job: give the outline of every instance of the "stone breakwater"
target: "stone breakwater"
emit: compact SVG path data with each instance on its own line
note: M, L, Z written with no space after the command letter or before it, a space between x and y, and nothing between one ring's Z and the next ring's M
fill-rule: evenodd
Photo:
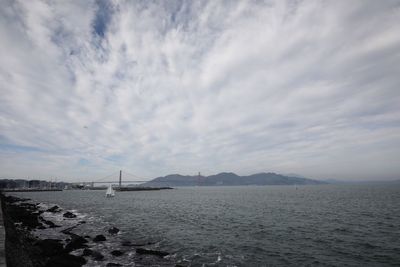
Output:
M151 265L164 266L178 266L172 260L168 252L151 249L146 247L150 243L137 244L128 240L121 241L120 247L109 250L98 250L99 245L108 239L120 233L120 230L116 227L109 228L106 232L98 234L94 236L84 236L77 234L77 229L86 222L82 220L78 220L71 227L71 224L63 224L63 221L54 222L45 218L44 213L55 213L62 214L62 220L70 221L72 219L76 219L77 215L73 212L64 210L56 205L46 209L39 203L35 203L27 199L23 199L12 196L7 196L1 195L3 211L4 222L6 233L6 256L8 267L30 267L36 266L57 267L102 266L147 266ZM52 229L58 233L55 238L44 238L37 235L38 230ZM123 261L117 259L125 257Z

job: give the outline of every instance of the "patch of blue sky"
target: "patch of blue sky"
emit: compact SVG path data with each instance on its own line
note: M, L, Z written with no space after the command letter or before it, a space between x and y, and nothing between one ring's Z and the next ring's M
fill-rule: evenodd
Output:
M78 161L78 165L82 166L86 166L90 165L90 161L84 158L80 158Z
M100 0L96 1L98 8L97 10L95 19L93 23L93 27L94 33L102 38L103 38L107 30L107 26L112 16L112 10L110 2L105 0Z

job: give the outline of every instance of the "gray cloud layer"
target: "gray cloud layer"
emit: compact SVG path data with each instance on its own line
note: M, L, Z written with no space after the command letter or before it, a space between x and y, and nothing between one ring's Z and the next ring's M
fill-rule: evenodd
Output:
M151 177L176 172L190 174L202 171L205 175L227 170L243 174L265 171L299 173L312 177L332 177L346 179L393 179L399 177L400 133L400 27L400 1L389 1L142 1L23 1L1 0L0 19L0 175L18 177L30 176L53 177L97 177L124 168L142 177Z

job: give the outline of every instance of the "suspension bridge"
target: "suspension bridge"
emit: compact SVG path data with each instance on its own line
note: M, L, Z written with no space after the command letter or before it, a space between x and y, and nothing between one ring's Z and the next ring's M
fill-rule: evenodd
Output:
M116 172L103 177L95 180L83 182L83 181L76 182L72 182L72 184L79 184L84 186L88 186L95 187L96 184L116 184L118 183L120 189L122 186L122 184L139 184L144 183L150 181L148 180L142 180L144 179L128 172L120 170L119 172ZM124 181L122 178L122 174L124 174Z

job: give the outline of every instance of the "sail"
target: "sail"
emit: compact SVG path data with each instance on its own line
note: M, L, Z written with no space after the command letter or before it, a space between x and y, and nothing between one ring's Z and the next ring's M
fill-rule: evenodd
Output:
M111 185L109 185L108 190L107 188L106 195L107 197L111 197L115 195L114 191Z

